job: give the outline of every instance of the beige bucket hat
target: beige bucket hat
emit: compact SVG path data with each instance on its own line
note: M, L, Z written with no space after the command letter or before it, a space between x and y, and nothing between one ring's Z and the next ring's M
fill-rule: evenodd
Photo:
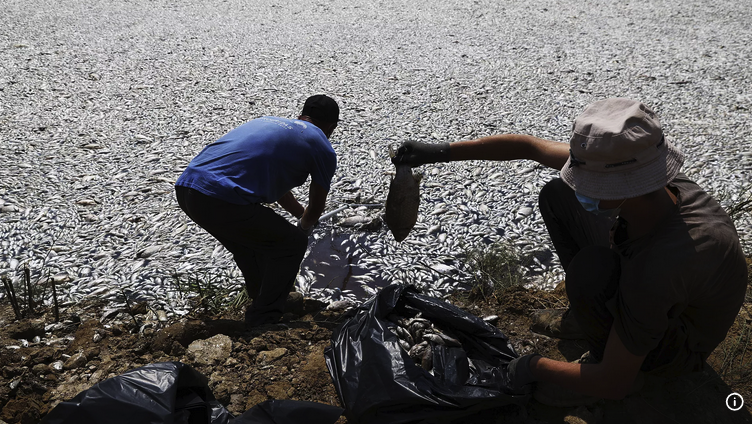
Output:
M665 138L656 114L641 102L624 98L610 98L592 103L575 119L570 144L570 157L560 172L561 178L577 193L599 200L615 200L637 197L664 187L677 175L684 161L684 155Z

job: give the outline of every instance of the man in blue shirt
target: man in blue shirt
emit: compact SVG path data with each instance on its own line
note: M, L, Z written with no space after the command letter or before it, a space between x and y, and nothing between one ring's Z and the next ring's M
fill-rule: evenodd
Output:
M283 313L287 296L292 288L307 247L308 238L324 209L327 196L336 167L336 156L329 139L339 120L339 107L333 99L323 94L308 97L298 120L267 116L252 120L234 129L203 149L190 163L176 183L176 196L181 209L196 223L212 235L230 251L244 278L248 294L253 301L246 311L245 320L247 326L278 322ZM303 208L290 190L304 184L310 174L309 205ZM299 220L297 227L263 204L275 202Z

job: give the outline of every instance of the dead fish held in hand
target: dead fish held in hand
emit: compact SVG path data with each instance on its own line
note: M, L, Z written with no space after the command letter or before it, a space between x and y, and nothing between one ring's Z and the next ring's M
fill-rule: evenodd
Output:
M391 182L385 206L385 222L392 233L396 241L400 242L405 239L417 221L420 199L419 184L423 176L419 173L413 174L411 166L407 165L396 165L396 174ZM390 145L389 151L391 158L396 154Z

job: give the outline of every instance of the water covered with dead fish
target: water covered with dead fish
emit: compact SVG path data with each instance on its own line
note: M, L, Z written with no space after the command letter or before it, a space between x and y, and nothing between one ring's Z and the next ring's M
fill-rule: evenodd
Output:
M296 117L306 96L324 91L340 102L343 120L331 138L339 159L326 210L350 205L334 219L321 223L314 233L296 285L300 291L339 306L360 301L388 283L411 283L438 297L467 284L470 276L461 259L464 251L507 240L535 259L526 271L533 284L549 288L563 277L536 204L539 189L558 173L529 161L502 163L476 161L422 166L418 222L404 241L396 243L381 220L393 168L386 148L409 139L426 142L458 141L503 132L525 133L566 143L573 118L591 101L613 95L638 98L656 109L670 139L686 152L685 172L714 194L725 194L724 206L740 200L752 177L752 156L746 142L751 139L752 88L746 83L752 64L752 45L737 42L751 36L744 14L718 12L734 3L691 1L632 11L637 26L627 25L607 10L582 10L578 2L559 2L555 14L544 1L517 5L443 0L428 4L387 1L376 8L361 0L315 11L290 0L270 2L208 1L179 3L157 0L138 6L117 0L95 9L80 9L73 0L50 8L41 0L5 4L0 20L0 183L0 272L18 284L27 266L36 285L54 279L65 302L93 296L123 303L124 298L149 300L171 314L185 313L187 294L176 289L175 281L196 278L239 289L243 279L226 250L185 216L175 201L173 183L188 163L206 145L243 122L262 115ZM571 32L571 15L606 25ZM742 217L737 225L742 240L752 240L750 217ZM296 197L307 199L307 188L295 189ZM662 38L654 43L654 28L662 28ZM619 52L641 51L620 61Z

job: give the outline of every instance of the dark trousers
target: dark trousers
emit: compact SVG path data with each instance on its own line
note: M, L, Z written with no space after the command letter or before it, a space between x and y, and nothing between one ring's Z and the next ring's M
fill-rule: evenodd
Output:
M584 210L576 198L573 190L560 179L554 179L546 184L539 194L539 207L560 261L566 273L566 289L571 311L587 338L593 356L601 360L614 319L605 303L617 295L621 271L620 256L609 248L609 232L614 220L607 218L599 217ZM704 358L688 356L694 355L685 348L687 337L684 327L679 320L673 320L659 346L649 353L642 367L644 371L659 369L667 374L678 374L701 366Z
M176 186L177 201L181 208L191 219L214 237L233 254L233 258L243 275L248 293L253 300L246 316L246 320L256 320L277 319L282 315L287 296L293 286L307 247L308 238L305 233L269 208L260 204L238 205L216 199L189 188Z
M609 249L609 232L614 220L594 215L584 210L575 196L574 191L562 180L557 178L547 183L540 192L539 203L541 214L548 230L560 262L566 273L566 288L570 306L570 314L573 314L584 333L591 347L591 354L600 359L604 350L613 319L605 303L615 295L618 284L620 270L618 254Z

